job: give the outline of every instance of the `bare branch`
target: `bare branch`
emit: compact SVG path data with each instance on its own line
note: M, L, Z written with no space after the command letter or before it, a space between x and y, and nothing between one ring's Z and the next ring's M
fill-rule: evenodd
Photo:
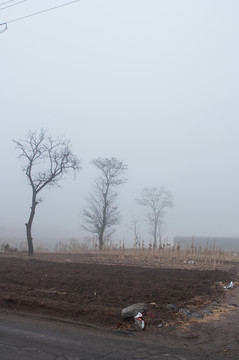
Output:
M70 139L58 138L53 139L52 137L48 136L46 130L42 129L38 132L29 130L25 138L17 141L13 140L16 146L16 149L19 153L19 158L23 160L24 162L23 170L28 179L32 189L32 203L30 216L27 225L26 223L28 242L32 243L31 232L31 228L35 212L35 208L40 201L36 199L38 193L46 187L57 185L62 176L72 170L75 174L80 168L80 162L76 155L74 155L71 149ZM32 249L28 251L33 253L33 247L31 243Z
M157 247L157 238L160 233L161 225L163 224L163 220L166 214L166 208L172 208L173 206L172 194L168 191L166 191L163 187L159 188L153 187L151 188L145 188L142 194L142 198L137 200L138 203L148 209L148 211L146 215L150 229L150 233L153 235L154 241L154 247Z
M102 249L104 242L110 238L116 229L112 228L120 222L120 214L118 210L118 193L114 188L122 184L127 180L123 176L127 169L127 165L115 158L99 158L92 161L93 165L96 166L100 173L99 174L95 181L93 192L89 196L87 200L88 204L86 209L83 212L83 228L89 232L97 234L99 242L99 249Z
M141 242L140 237L140 233L139 222L137 218L136 217L132 217L131 222L129 226L129 229L133 232L134 238L134 244L135 248L140 248L140 244Z

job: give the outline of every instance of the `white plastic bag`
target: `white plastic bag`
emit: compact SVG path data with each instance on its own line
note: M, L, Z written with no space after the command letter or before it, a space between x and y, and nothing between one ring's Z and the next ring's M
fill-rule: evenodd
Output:
M141 318L143 317L142 313L138 312L138 313L134 318L136 324L142 329L144 329L145 325L144 320Z
M232 280L228 285L224 286L224 289L232 289L234 286L234 284Z

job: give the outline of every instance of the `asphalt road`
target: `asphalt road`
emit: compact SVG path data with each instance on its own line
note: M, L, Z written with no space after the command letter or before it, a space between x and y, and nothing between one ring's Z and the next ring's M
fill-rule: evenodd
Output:
M38 360L88 360L103 359L107 360L144 359L160 359L185 360L190 359L197 360L201 360L206 358L212 360L218 360L218 357L205 357L205 354L194 354L187 350L170 349L164 346L155 338L144 340L144 336L143 332L121 333L114 331L110 332L60 321L55 321L43 319L24 314L25 315L4 311L0 311L0 360L27 360L31 359Z

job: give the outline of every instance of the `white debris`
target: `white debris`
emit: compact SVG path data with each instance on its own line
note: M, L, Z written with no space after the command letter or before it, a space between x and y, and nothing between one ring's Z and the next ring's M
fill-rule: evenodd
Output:
M232 280L228 285L224 286L224 289L232 289L234 286L234 284Z
M138 312L138 313L134 318L136 324L142 329L144 329L145 325L144 320L141 318L143 317L142 313Z

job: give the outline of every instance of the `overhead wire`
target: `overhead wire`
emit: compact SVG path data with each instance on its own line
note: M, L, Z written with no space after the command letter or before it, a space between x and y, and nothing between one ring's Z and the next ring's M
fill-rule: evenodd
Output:
M9 0L7 1L6 1L2 3L0 3L0 6L4 5L11 2L15 1L17 0Z
M7 30L7 25L14 22L28 18L39 14L43 13L60 8L80 1L81 0L74 0L69 2L49 8L33 13L20 17L16 18L6 22L2 23L0 23L0 33L1 33ZM2 27L5 29L1 30L1 28ZM23 1L28 1L26 0L20 0Z
M34 13L17 18L6 22L7 24L20 20L31 17L32 16L33 16L46 12L62 7L75 3L81 1L79 0L75 0L73 1L72 1L56 6L39 11Z
M0 8L0 11L6 9L10 7L12 7L24 2L29 1L27 0L22 0L20 1L19 1L16 3L6 6L2 8ZM0 5L1 7L1 3Z

